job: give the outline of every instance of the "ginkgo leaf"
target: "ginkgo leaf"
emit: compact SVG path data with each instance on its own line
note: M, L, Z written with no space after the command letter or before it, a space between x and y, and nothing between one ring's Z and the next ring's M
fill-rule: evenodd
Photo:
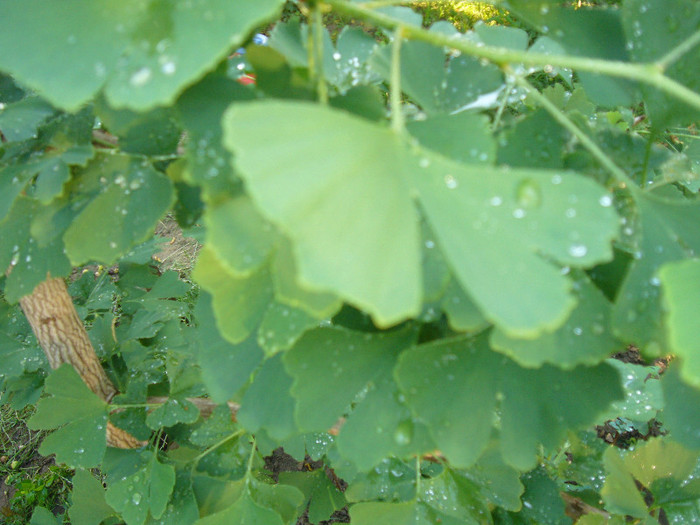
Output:
M618 225L610 196L597 184L575 174L534 170L511 170L458 164L417 146L382 125L310 103L270 101L233 105L224 118L224 145L235 153L236 165L246 181L249 192L262 213L291 238L302 284L334 293L371 314L378 325L387 326L418 314L422 294L418 224L411 196L416 195L458 280L486 317L512 335L534 338L542 331L554 329L564 321L576 302L570 293L571 282L555 265L589 266L612 258L611 241L616 237ZM516 309L512 296L522 299Z
M139 0L125 0L98 6L75 0L71 0L58 4L46 4L38 0L19 3L3 3L0 9L0 48L13 51L0 56L0 68L34 89L56 106L73 112L104 87L109 102L114 106L143 110L172 103L180 91L212 69L254 28L263 23L281 7L283 0L260 0L231 3L226 0L204 0L196 4L185 2L170 3L166 2L144 3ZM65 63L72 64L72 75L64 75L62 71ZM38 32L42 33L43 39L33 38ZM45 41L51 41L53 45L46 47Z
M402 353L395 371L398 382L409 406L417 417L427 423L436 444L454 466L467 467L476 461L488 444L492 430L484 421L491 421L494 410L500 405L500 452L508 464L523 470L535 466L537 444L550 448L557 446L567 430L592 423L608 404L622 395L618 375L613 368L605 364L590 368L578 367L567 372L547 365L535 370L522 368L509 359L491 350L488 345L488 334L481 334L473 339L462 337L418 346Z
M39 451L44 455L55 453L58 461L63 462L75 467L93 467L99 464L105 452L106 444L107 404L91 392L71 365L64 364L53 372L46 380L45 392L51 396L42 398L37 405L37 410L28 423L32 429L53 429L60 427L54 432L46 436Z

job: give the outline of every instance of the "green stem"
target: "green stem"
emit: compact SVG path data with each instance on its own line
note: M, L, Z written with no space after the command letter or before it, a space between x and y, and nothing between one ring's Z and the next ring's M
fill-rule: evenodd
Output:
M204 457L223 445L245 433L246 432L242 429L229 435L213 445L209 447L190 461L192 465L191 469L192 473L193 473L200 460Z
M419 496L420 489L421 485L421 470L420 466L421 462L420 455L416 455L416 459L415 460L416 464L415 469L416 467L416 495Z
M460 37L452 37L415 26L403 26L404 37L425 42L437 46L445 46L479 58L483 58L502 66L512 63L520 63L526 65L560 67L585 71L633 80L652 86L700 110L700 95L683 85L665 76L662 67L655 63L633 63L564 55L553 55L480 45ZM325 0L331 6L338 12L370 22L389 29L394 29L403 24L387 15L372 11L360 5L342 0Z
M313 35L314 73L317 89L317 94L320 102L324 105L328 103L328 89L325 81L323 69L323 55L324 51L323 46L324 41L323 36L324 27L323 23L322 6L317 3L313 8L312 16L313 18L313 27L312 31Z
M631 189L637 188L630 177L619 167L614 162L585 132L580 129L558 108L546 97L542 94L524 78L516 75L513 75L517 84L527 90L532 98L536 100L560 125L576 136L581 143L593 156L602 165L609 171L618 182L625 185Z
M658 67L665 71L668 67L681 58L685 54L691 50L696 46L700 44L700 30L698 30L670 51L660 59L656 63Z
M650 134L646 143L645 152L642 169L642 172L640 176L640 182L639 184L641 188L645 188L646 186L649 162L650 160L652 148L655 136L654 134Z
M394 33L394 38L392 44L391 83L390 90L391 124L393 130L398 133L404 132L404 118L402 104L401 73L401 48L403 37L403 26L399 26Z

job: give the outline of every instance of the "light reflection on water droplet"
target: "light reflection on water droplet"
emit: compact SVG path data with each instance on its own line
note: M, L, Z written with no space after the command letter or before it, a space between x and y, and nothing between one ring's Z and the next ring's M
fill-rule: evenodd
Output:
M586 246L581 244L575 244L570 246L568 251L571 256L579 258L579 257L583 257L587 254L588 250Z
M444 178L445 185L446 185L448 189L453 189L457 188L458 184L458 182L454 177L454 176L450 174L446 174Z

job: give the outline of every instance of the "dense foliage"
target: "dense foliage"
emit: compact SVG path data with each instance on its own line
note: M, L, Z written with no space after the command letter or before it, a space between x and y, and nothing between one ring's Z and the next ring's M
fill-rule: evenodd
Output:
M352 525L522 523L688 523L700 521L700 348L698 337L700 178L700 4L694 0L625 0L618 5L577 6L576 2L509 0L498 4L511 26L479 24L464 34L442 20L425 28L420 14L407 7L343 0L296 2L301 14L280 22L284 0L0 2L0 269L0 381L3 402L15 408L38 403L32 427L53 430L40 449L75 469L68 517L73 524L291 524L300 516L316 524L347 506ZM70 366L51 371L17 302L49 275L64 277L98 354L120 394L109 405L91 393ZM152 256L159 248L153 229L166 212L203 245L192 272L159 271ZM133 451L107 448L104 429L107 419L150 445ZM272 473L263 459L279 447L308 466L300 471ZM206 420L188 398L204 396L220 404ZM331 36L322 22L330 13L354 22ZM37 509L32 523L58 523L47 509ZM270 36L265 47L250 40L261 29ZM147 405L148 396L166 396L168 401ZM234 421L227 401L240 406ZM99 466L106 487L91 474Z

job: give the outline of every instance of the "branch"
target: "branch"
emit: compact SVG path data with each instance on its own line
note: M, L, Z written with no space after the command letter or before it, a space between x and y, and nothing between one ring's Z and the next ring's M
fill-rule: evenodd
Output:
M683 85L665 76L663 72L663 66L655 63L632 63L566 55L553 55L480 45L460 37L452 37L426 30L416 26L406 25L390 16L372 11L360 5L340 0L324 0L338 12L370 22L389 29L395 29L401 26L405 37L425 42L437 46L442 46L457 50L472 56L486 59L501 66L514 63L520 63L527 65L562 67L634 80L654 87L700 110L700 95ZM690 44L694 44L695 40L692 36ZM685 47L678 51L685 52Z

